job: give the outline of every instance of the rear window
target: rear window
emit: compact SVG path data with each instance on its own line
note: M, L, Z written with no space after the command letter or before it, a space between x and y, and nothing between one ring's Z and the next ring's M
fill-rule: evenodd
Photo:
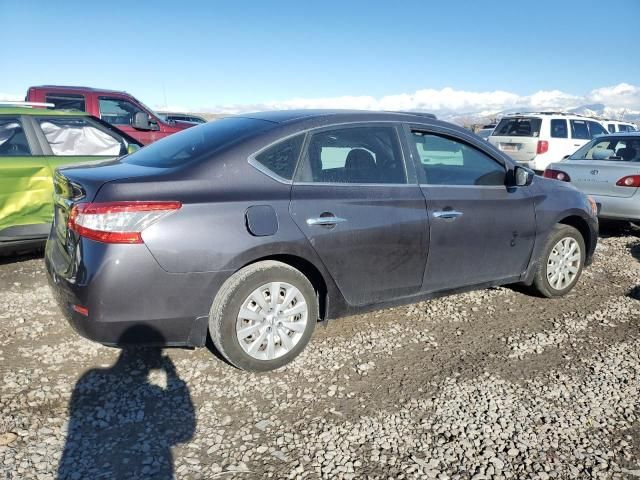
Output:
M124 158L123 162L137 165L164 168L172 167L208 158L217 151L235 142L253 135L270 128L272 122L246 118L232 117L219 120L188 129L165 138L143 148L137 152Z
M517 117L515 118L503 118L499 123L492 134L492 136L509 136L532 137L538 137L540 132L541 123L541 119L537 118L521 117Z
M640 137L600 137L589 142L570 156L570 160L606 160L628 162L640 162Z

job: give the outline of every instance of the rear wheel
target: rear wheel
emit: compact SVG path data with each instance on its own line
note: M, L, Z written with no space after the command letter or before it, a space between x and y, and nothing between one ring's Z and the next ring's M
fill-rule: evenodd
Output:
M577 229L568 225L558 224L553 230L548 239L538 264L533 284L534 289L540 294L549 298L562 296L569 292L576 284L581 274L585 258L585 245L583 237Z
M215 347L230 363L239 368L252 371L266 371L278 368L290 362L304 349L312 334L318 318L318 306L315 292L310 282L301 272L286 264L274 261L264 261L249 266L237 272L224 283L212 305L209 321L209 331Z

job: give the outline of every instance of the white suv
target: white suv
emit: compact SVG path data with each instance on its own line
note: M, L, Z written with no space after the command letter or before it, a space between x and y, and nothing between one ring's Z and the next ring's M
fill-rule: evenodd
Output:
M602 122L610 133L637 131L637 128L635 124L629 122L625 122L613 120L603 120Z
M521 164L539 172L544 171L548 164L559 161L571 154L594 137L601 134L608 134L606 128L598 121L592 118L571 114L552 112L542 112L538 113L522 113L506 115L500 121L488 139L489 142Z

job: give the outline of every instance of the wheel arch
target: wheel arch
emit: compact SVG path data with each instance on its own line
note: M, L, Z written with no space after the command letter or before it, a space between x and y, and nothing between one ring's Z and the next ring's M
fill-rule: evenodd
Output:
M560 224L567 225L572 227L579 231L582 236L586 246L588 252L591 251L592 243L594 240L592 237L592 233L588 223L585 219L578 215L570 215L561 219L556 223Z
M259 262L271 260L280 262L288 265L300 271L310 282L318 295L319 319L324 320L328 318L329 288L326 279L318 267L308 260L296 255L288 254L275 254L255 259L242 266L239 270L248 266Z

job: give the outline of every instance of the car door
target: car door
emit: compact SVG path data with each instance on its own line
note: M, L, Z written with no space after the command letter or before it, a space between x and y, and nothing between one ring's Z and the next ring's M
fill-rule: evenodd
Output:
M292 189L290 207L291 216L316 251L347 301L350 305L362 305L380 302L420 292L428 250L428 223L424 198L417 183L413 166L405 163L400 143L398 127L391 123L376 124L354 124L317 130L309 134Z
M528 187L509 187L505 185L506 167L471 138L461 138L459 133L442 127L424 127L417 125L407 127L407 133L414 157L422 191L426 199L429 222L429 253L423 283L423 291L430 292L517 278L525 271L529 261L535 237L534 201Z
M0 240L6 240L32 237L36 235L45 235L48 231L46 224L51 221L51 210L52 184L47 162L34 135L27 118L15 115L0 115Z

